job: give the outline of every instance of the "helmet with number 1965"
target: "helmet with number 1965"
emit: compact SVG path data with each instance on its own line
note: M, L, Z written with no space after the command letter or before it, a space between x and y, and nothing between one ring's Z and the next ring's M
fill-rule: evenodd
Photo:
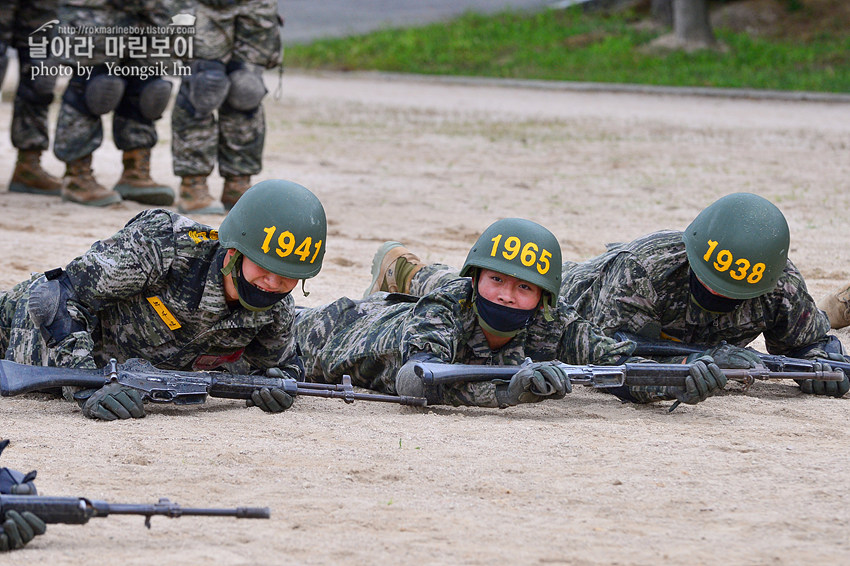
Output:
M557 238L546 228L534 222L519 218L509 218L496 221L487 228L477 240L469 252L461 270L461 276L471 276L476 268L489 269L537 285L546 292L549 304L554 307L557 302L561 283L561 249Z

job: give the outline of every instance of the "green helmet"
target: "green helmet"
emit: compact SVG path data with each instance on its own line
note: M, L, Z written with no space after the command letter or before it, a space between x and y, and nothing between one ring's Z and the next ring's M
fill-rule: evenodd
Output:
M790 240L789 229L783 214L774 204L759 196L748 193L734 193L721 198L703 210L685 230L683 237L690 266L699 280L714 292L733 299L749 299L765 294L774 288L786 265Z
M460 274L464 277L472 275L475 268L485 268L514 277L538 286L548 293L549 304L554 307L556 305L561 283L561 250L557 238L548 230L535 222L518 218L508 218L497 221L489 226L478 239L469 252Z
M315 195L304 187L291 181L279 180L267 180L255 184L242 195L220 225L218 236L222 246L236 249L253 262L268 271L287 278L304 279L313 277L319 273L325 251L327 224L323 206Z

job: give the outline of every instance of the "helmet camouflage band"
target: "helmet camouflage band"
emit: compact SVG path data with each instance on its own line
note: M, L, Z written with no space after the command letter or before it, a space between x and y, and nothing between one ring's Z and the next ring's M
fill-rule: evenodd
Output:
M774 288L786 265L790 238L788 225L782 213L774 204L759 196L748 193L734 193L721 198L703 210L687 228L683 237L690 266L699 280L714 292L733 299L749 299L765 294Z
M475 268L484 268L517 278L538 286L548 293L549 304L554 307L557 301L561 283L561 249L556 237L543 226L528 220L517 218L509 218L497 221L489 226L478 239L469 252L460 274L465 277L471 276Z
M301 185L286 180L267 180L255 184L242 195L222 222L219 231L219 239L222 246L236 249L253 262L268 271L287 278L302 279L314 277L320 271L325 250L327 223L323 206L314 194Z

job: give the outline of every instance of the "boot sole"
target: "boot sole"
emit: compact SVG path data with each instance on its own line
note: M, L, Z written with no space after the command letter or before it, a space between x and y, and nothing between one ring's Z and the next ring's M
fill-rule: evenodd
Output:
M121 202L122 198L119 194L116 193L104 198L87 201L76 200L62 193L62 200L68 202L88 206L102 207Z
M363 299L380 290L380 283L379 279L380 275L386 268L385 263L390 263L386 261L391 249L402 246L401 242L389 241L381 245L376 252L372 262L371 270L372 280L369 286L364 293Z
M53 190L45 190L32 187L19 182L12 182L9 186L9 192L29 194L35 194L49 196L57 196L61 195L61 188Z
M134 187L129 185L119 184L113 188L125 200L130 200L144 204L162 206L169 206L173 204L175 199L175 192L169 187L152 187L146 188Z

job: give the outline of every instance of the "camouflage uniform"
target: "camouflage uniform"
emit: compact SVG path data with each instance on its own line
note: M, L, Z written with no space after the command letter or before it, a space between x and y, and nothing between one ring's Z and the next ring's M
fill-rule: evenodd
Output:
M255 175L261 171L265 132L264 112L262 105L251 111L238 111L225 102L219 107L217 121L214 114L198 117L190 100L188 81L183 79L172 116L172 148L174 173L178 176L208 176L218 161L220 175L226 177ZM274 0L202 0L184 11L195 14L194 56L196 60L218 61L229 66L242 62L269 69L280 65L281 45L277 5Z
M220 247L215 230L172 212L154 208L139 214L111 238L96 242L89 251L69 263L65 268L78 298L67 303L73 319L84 326L48 349L39 331L30 319L26 303L34 284L44 280L44 274L38 274L0 295L0 344L7 358L20 363L69 367L101 367L113 356L120 362L132 357L144 358L162 369L209 370L237 360L257 370L276 366L300 374L291 327L295 315L293 300L290 295L265 312L252 312L238 306L231 308L225 301L221 269L226 249ZM160 301L170 315L161 317L150 303ZM169 317L180 325L166 323Z
M691 301L689 290L689 267L681 231L660 231L637 239L629 243L612 245L606 253L581 263L564 262L561 295L590 321L596 323L607 335L623 329L651 338L665 337L688 343L715 345L723 341L742 348L763 333L769 354L786 354L824 339L829 331L829 322L809 294L801 274L789 260L775 288L769 293L744 301L730 313L714 313L703 310Z
M547 321L541 312L502 348L494 351L489 346L472 308L473 289L471 279L459 278L413 302L408 295L378 292L363 300L355 301L345 297L322 307L300 311L295 321L295 335L302 352L308 381L339 383L344 373L350 375L354 384L389 394L395 394L395 376L401 366L413 355L427 352L447 363L495 365L520 365L528 356L534 361L560 360L566 363L585 363L608 364L617 363L632 350L631 343L619 343L598 333L593 326L580 318L574 309L561 300L552 312L553 320ZM440 393L442 404L498 407L493 381L444 386Z
M803 277L789 260L773 292L745 301L728 314L707 312L692 302L689 290L689 267L681 231L659 231L625 244L612 244L606 253L583 262L563 262L560 297L575 307L580 315L609 335L621 330L652 338L662 337L689 343L715 345L723 341L742 348L763 333L768 351L773 354L785 354L822 340L829 330L829 322L808 293ZM425 267L414 276L410 288L412 294L420 295L459 277L458 272L449 266L434 264Z
M80 29L91 26L104 27L128 27L167 26L170 20L169 10L163 0L63 0L59 7L60 24ZM57 124L54 152L59 159L67 163L75 161L90 155L103 143L103 133L101 117L90 112L86 106L84 96L86 81L85 77L74 75L64 93ZM158 79L160 75L153 75L143 79L138 76L124 77L127 83L123 98L113 114L112 129L115 146L123 151L152 148L158 140L154 122L142 115L138 105L138 96L146 84ZM106 56L106 35L90 34L94 41L94 48L90 56L81 56L71 52L73 62L86 66L102 65L107 62L119 64L123 67L152 64L146 59L126 57L122 59Z
M48 120L48 108L53 99L53 95L39 94L34 86L30 71L31 59L27 37L42 25L56 18L57 0L33 0L27 1L15 0L10 2L5 2L0 14L0 43L13 47L17 50L20 64L20 78L14 101L11 135L13 146L20 150L45 150L49 147ZM55 83L55 79L48 79L51 83Z

